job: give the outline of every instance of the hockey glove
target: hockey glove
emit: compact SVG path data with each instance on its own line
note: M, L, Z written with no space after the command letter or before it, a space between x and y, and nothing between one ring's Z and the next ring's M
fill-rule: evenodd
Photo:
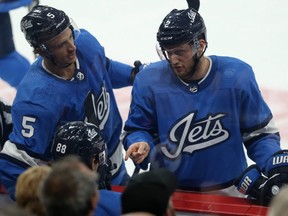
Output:
M264 183L267 181L267 178L264 176L262 174L259 167L255 164L248 167L239 178L235 180L234 184L239 192L245 195L249 195L247 196L255 199L261 203Z
M137 74L141 69L140 68L142 65L141 61L137 60L134 62L134 68L132 70L131 74L131 78L132 84L134 81L135 77Z
M272 156L267 162L265 169L265 174L268 178L267 182L265 183L264 190L265 197L266 203L264 204L268 205L270 201L273 197L274 196L278 194L280 189L283 185L288 184L288 151L286 150L282 150L278 152L272 155Z

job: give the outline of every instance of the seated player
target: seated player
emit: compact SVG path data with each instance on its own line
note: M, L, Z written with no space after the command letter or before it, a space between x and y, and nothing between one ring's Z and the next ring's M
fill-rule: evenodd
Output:
M111 163L107 156L106 144L103 138L99 129L96 125L90 123L79 121L75 121L73 122L69 122L60 127L56 132L52 147L52 153L54 160L60 159L68 155L78 155L85 164L91 169L98 173L99 177L98 183L99 189L100 199L94 215L121 215L121 210L120 193L111 191ZM111 203L113 203L113 207L112 209Z

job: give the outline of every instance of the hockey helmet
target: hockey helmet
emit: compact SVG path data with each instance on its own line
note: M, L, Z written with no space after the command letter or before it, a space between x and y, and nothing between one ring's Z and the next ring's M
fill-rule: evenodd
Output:
M95 125L90 123L79 121L69 122L60 127L56 132L52 146L52 155L54 160L60 159L66 155L78 155L81 159L87 166L91 168L92 164L92 160L95 156L100 165L107 163L106 149L106 145L101 133L100 129Z
M52 39L64 31L66 28L71 27L70 18L62 11L48 6L38 5L33 8L27 15L23 17L20 24L21 26L21 30L24 34L26 39L31 46L35 48L40 47L46 42Z
M157 35L157 40L161 48L164 46L175 45L182 44L190 42L196 46L196 51L198 48L198 41L202 35L203 39L206 40L206 27L203 19L199 13L195 10L191 8L187 9L181 10L174 9L164 18L158 30Z

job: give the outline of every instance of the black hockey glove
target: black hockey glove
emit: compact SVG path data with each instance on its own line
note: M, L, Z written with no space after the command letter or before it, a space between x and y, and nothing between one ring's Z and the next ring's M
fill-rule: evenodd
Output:
M262 175L260 168L255 164L250 166L243 172L243 173L240 177L235 180L234 184L239 192L245 195L248 195L249 198L255 198L257 202L262 203L263 190L264 188L263 187L267 179L266 177Z
M137 74L141 69L140 68L142 65L141 61L137 60L134 62L134 68L132 69L131 76L131 81L133 84L136 74L137 76Z
M270 201L273 197L279 193L280 188L284 185L288 184L288 150L282 150L278 152L272 155L272 156L267 162L265 169L265 173L264 173L268 178L268 179L264 186L264 190L265 198L266 202L265 205L268 205Z

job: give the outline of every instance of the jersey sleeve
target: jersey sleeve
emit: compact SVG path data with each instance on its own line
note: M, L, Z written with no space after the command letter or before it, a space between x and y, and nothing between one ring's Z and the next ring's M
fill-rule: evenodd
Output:
M132 66L116 61L109 59L110 63L109 64L108 72L113 88L120 88L133 85L132 84L131 75L133 68Z
M141 83L138 75L135 80L134 85L132 91L132 100L130 106L129 115L124 127L125 134L124 145L126 149L132 144L136 142L144 141L148 142L151 147L154 145L153 135L157 133L156 128L155 115L154 110L149 107L153 107L153 101L152 94L146 93L147 91L140 87ZM151 94L151 97L147 96ZM144 95L143 92L146 92ZM140 92L140 88L142 89Z
M258 167L264 168L266 162L271 155L275 152L280 150L280 137L278 128L275 126L274 121L273 115L268 105L265 101L261 94L260 90L257 84L253 71L247 74L251 77L246 77L245 82L246 88L245 86L246 91L243 91L241 97L240 118L240 122L244 144L247 149L247 153L250 158L257 163Z
M81 43L81 48L85 53L86 56L88 56L88 61L91 60L91 64L93 64L93 60L95 60L95 55L99 55L96 59L101 59L102 63L106 66L105 68L108 75L113 88L115 88L114 89L133 85L132 84L131 78L131 74L133 67L127 64L122 63L117 61L115 61L107 57L106 58L105 50L104 48L94 36L84 29L81 29L81 37L79 37L76 41L76 45L80 43Z
M59 111L56 110L59 106L50 102L34 103L25 100L21 100L13 104L12 109L13 126L13 130L8 139L15 144L19 150L23 150L29 155L34 158L39 159L46 161L51 160L50 155L50 143L55 131L59 117Z

